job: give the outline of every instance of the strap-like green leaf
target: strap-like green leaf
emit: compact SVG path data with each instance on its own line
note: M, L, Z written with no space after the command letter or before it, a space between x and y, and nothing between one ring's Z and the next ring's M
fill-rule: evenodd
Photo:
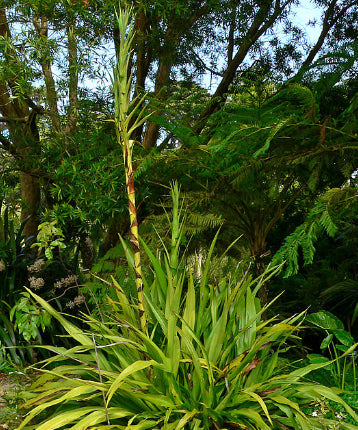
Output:
M121 372L112 384L109 389L107 395L107 406L115 393L123 383L125 379L140 371L152 366L156 364L157 363L153 360L148 360L150 361L138 361L133 363Z

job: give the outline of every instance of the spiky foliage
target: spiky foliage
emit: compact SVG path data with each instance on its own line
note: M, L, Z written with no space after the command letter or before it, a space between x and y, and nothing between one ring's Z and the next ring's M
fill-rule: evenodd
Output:
M195 285L191 273L185 270L180 247L184 226L181 217L177 187L173 192L173 216L170 248L156 255L143 243L144 248L152 264L153 275L145 280L145 309L148 316L148 333L143 330L136 316L136 306L128 300L120 285L113 279L118 301L112 302L107 322L103 323L91 317L85 317L88 330L82 330L70 323L41 298L35 295L35 299L62 324L77 345L69 349L49 347L56 355L42 363L42 375L33 384L24 407L30 411L18 429L68 429L78 430L93 427L97 429L187 429L206 430L215 428L264 430L283 428L321 429L323 425L334 425L336 420L316 418L304 413L303 407L323 398L340 403L357 420L356 414L339 397L340 390L304 381L305 374L329 364L313 364L303 368L291 371L280 364L280 353L287 350L287 342L295 337L302 320L302 315L296 315L283 321L273 318L265 321L261 319L263 311L256 297L257 292L266 278L272 276L276 270L269 269L257 281L246 275L240 279L233 274L218 280L217 284L210 281L210 269L215 240L210 248L200 282ZM130 262L134 265L131 247L125 247ZM342 429L355 430L357 426L342 423Z
M134 36L134 29L130 9L120 10L117 15L118 26L120 33L120 43L116 66L114 70L113 84L115 104L115 123L117 139L122 148L126 178L126 183L130 221L131 241L134 253L134 268L136 276L136 284L141 324L143 328L146 326L143 302L143 286L138 235L138 225L133 172L133 161L132 159L134 142L131 138L133 131L142 125L148 117L143 117L143 110L139 113L134 122L132 120L135 113L142 103L145 98L138 98L130 102L131 92L131 77L128 77L131 48Z
M0 345L8 347L7 351L14 362L19 364L25 361L25 355L23 349L18 349L21 343L21 339L11 321L10 314L11 309L17 302L20 299L23 285L27 282L27 266L29 261L31 240L25 240L23 234L23 230L27 220L23 221L20 226L16 226L15 220L11 216L10 207L8 204L2 212L0 204L0 308ZM4 350L0 348L0 357L1 361L6 361L6 354L3 354Z

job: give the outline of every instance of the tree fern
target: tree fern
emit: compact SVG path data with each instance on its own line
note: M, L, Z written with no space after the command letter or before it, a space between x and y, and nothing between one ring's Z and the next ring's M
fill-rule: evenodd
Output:
M316 195L331 186L340 186L353 172L345 167L350 159L352 169L357 159L356 137L333 127L328 121L321 123L315 123L316 104L313 92L302 85L289 84L260 107L260 113L253 114L253 105L235 103L235 96L222 110L212 117L208 132L195 137L188 126L173 125L168 115L161 118L167 120L169 132L174 134L182 145L163 151L152 158L149 170L151 198L157 203L164 189L157 184L163 184L166 188L174 178L180 182L187 204L187 215L190 222L190 232L197 235L202 234L203 241L209 229L215 229L222 223L223 237L230 243L242 234L246 245L255 259L259 260L270 249L269 234L279 221L295 206L295 220L312 207ZM316 224L307 226L297 233L291 253L290 261L295 262L294 255L303 249L305 263L310 262L315 251L314 246L317 237L325 230L331 235L335 233L335 219L330 210L319 209L320 213ZM153 208L153 224L160 228L159 208ZM297 271L298 259L292 267L292 272ZM294 226L290 226L290 232L296 227L296 220Z
M328 190L319 197L316 204L309 213L304 223L297 227L294 232L287 237L279 250L275 255L272 263L277 264L286 261L285 278L297 273L299 269L298 259L300 249L302 252L304 264L309 264L313 262L315 251L314 245L322 234L326 233L331 237L335 236L344 217L353 209L357 209L357 201L358 193L355 187L346 186L342 188L333 188Z

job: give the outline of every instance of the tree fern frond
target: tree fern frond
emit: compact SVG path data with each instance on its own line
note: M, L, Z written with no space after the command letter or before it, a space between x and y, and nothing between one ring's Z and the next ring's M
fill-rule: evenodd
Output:
M233 187L238 188L243 184L251 181L258 173L262 172L262 169L264 161L262 160L257 160L254 162L241 165L236 165L230 170L230 174L233 178L231 183Z
M204 214L200 213L190 213L187 219L187 223L186 228L187 232L194 235L202 233L209 229L216 229L222 225L224 221L223 222L222 216L209 213Z
M334 237L339 228L339 224L352 207L357 207L357 201L358 194L356 188L346 186L343 188L334 188L330 189L320 196L316 204L309 213L304 223L297 227L295 231L285 239L283 244L273 258L274 265L286 261L285 277L291 276L297 273L299 269L298 261L299 251L301 248L303 256L304 264L312 264L315 252L315 248L314 244L325 231L330 237Z
M324 228L327 233L330 237L334 237L338 229L337 225L334 222L331 216L331 215L327 209L323 210L323 211L319 221L320 223Z

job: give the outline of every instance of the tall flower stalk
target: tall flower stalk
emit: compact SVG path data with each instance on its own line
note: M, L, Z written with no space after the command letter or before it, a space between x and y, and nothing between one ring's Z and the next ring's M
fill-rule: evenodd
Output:
M134 36L134 32L131 9L119 9L119 13L116 13L120 36L120 41L116 64L113 75L113 84L115 107L115 125L117 140L122 148L123 153L126 181L130 222L131 237L130 241L133 249L134 265L136 280L136 286L140 319L142 329L146 330L146 319L144 311L143 298L143 284L141 268L141 261L138 236L138 224L133 173L133 165L132 161L134 142L131 138L133 131L144 123L149 116L144 116L144 108L137 114L138 110L142 104L145 96L141 98L136 96L131 102L131 90L132 76L129 72L131 53L131 47ZM135 121L133 121L134 114L136 117Z

